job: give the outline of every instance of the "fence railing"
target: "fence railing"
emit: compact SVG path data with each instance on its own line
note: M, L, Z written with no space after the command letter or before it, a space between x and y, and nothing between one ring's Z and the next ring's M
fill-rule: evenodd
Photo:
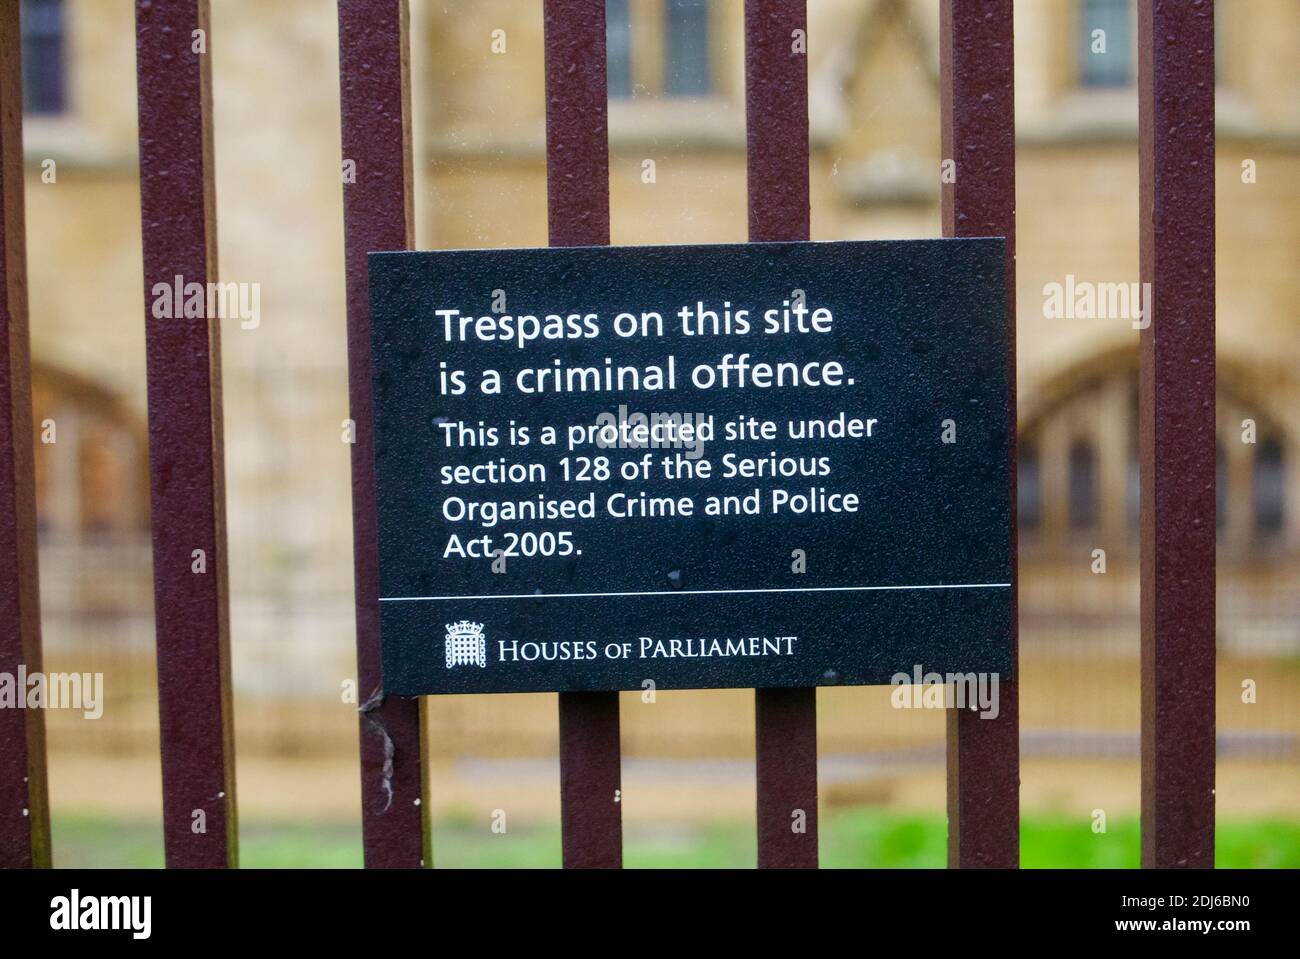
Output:
M1142 335L1142 862L1148 866L1212 865L1214 810L1214 74L1212 1L1141 0L1139 5L1142 276L1154 289L1154 320ZM166 861L169 866L237 866L218 323L146 318L152 526ZM366 253L413 246L408 10L404 0L339 0L342 156L357 172L344 188L350 417L355 423L352 478L364 862L372 868L432 865L423 743L438 731L425 728L419 701L385 696L381 682ZM136 20L144 289L177 276L203 283L217 279L209 66L207 0L139 0ZM19 3L0 4L0 224L4 240L0 318L0 672L41 666L24 242ZM1014 277L1016 195L1012 0L941 0L942 155L956 164L941 188L944 236L1005 236L1008 277ZM551 245L598 245L610 242L604 0L544 0L548 210ZM745 0L749 234L752 242L809 238L808 45L806 0ZM1004 683L997 720L951 709L948 728L949 865L961 867L1018 865L1020 737L1015 683ZM758 864L769 868L818 865L816 690L755 690ZM622 859L618 693L559 693L563 858L567 867L618 867ZM0 709L0 866L48 866L51 860L42 712ZM1014 283L1008 283L1008 342L1014 345ZM1015 352L1007 402L1015 422ZM1015 505L1015 438L1011 438L1011 503ZM1016 556L1014 512L1008 532Z
M0 671L15 675L20 664L33 671L41 670L41 656L29 343L28 339L22 134L21 41L17 3L0 5L0 236L4 245L0 263L0 425ZM0 867L50 866L51 860L44 718L40 710L0 709Z
M987 4L972 0L941 3L941 129L943 158L955 161L955 176L942 184L941 203L944 236L1004 236L1006 254L1009 391L1008 399L1009 423L1016 423L1015 300L1015 169L1014 72L1012 2ZM948 861L950 866L1016 866L1019 858L1019 704L1015 681L1000 684L1000 715L995 719L982 719L971 710L948 710ZM1009 436L1011 508L1008 534L1011 540L1013 664L1017 655L1018 566L1016 498L1016 440L1014 427Z

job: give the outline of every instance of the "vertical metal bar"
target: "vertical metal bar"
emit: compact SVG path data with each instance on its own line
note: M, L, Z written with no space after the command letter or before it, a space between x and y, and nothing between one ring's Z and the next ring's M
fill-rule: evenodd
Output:
M618 693L613 692L563 693L558 694L563 865L567 868L622 868L621 774L621 754Z
M544 0L548 211L549 241L552 246L608 245L609 239L608 149L605 16L604 0Z
M365 865L372 868L416 868L432 864L429 804L424 801L424 746L420 700L383 695L378 598L378 557L367 265L367 252L410 249L414 235L409 77L409 28L407 0L339 0L340 85L346 266L349 394L354 439L351 454L358 686L364 701L360 711L360 764Z
M605 14L605 0L544 0L544 22L549 240L552 246L604 245L609 243L608 151ZM567 868L618 868L622 866L621 761L618 693L562 693L558 696L563 864Z
M136 19L140 166L147 367L153 556L166 862L170 867L222 867L238 865L230 673L219 319L185 316L186 286L217 281L216 234L211 135L210 37L207 0L176 0L166 3L137 0Z
M30 673L42 670L37 550L25 241L19 3L0 5L0 234L4 244L0 257L0 448L0 673L17 676L22 666ZM50 867L51 859L45 752L44 710L38 709L0 709L0 868Z
M1212 867L1214 862L1215 716L1215 190L1214 13L1212 0L1140 0L1139 11L1140 238L1141 277L1152 293L1153 314L1140 335L1142 770L1142 865L1149 867Z
M941 100L943 161L953 176L941 176L941 200L944 237L1001 236L1006 238L1009 445L1011 584L1013 665L1018 660L1016 484L1015 241L1015 166L1013 17L1012 0L943 0L941 7ZM984 720L974 711L955 709L948 710L947 745L948 860L950 867L1016 867L1019 863L1019 726L1017 684L1013 681L999 683L999 716Z
M744 6L749 230L750 241L808 240L810 230L807 56L807 20L805 0L747 0ZM758 862L759 868L816 868L818 862L816 689L756 689L755 702Z
M816 691L813 687L800 689L755 689L757 827L759 868L818 868L817 751Z

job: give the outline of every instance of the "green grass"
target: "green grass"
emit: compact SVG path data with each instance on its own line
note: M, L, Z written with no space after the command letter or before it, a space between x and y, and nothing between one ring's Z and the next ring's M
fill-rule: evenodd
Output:
M856 810L827 815L822 821L821 860L824 867L942 868L945 860L946 824L942 817ZM655 828L629 827L625 836L625 865L630 868L747 868L755 862L755 842L751 823L712 825L673 824ZM1024 867L1137 868L1140 830L1136 818L1112 822L1106 834L1093 834L1089 821L1030 816L1022 822L1021 853ZM560 864L559 825L519 828L495 835L487 823L454 816L434 823L435 862L441 867L546 868ZM245 823L241 827L241 866L253 868L301 867L344 868L361 866L360 829L356 824ZM56 866L97 867L158 867L162 865L161 833L157 824L66 815L53 823ZM1216 833L1216 860L1222 868L1300 867L1300 822L1273 820L1219 822Z

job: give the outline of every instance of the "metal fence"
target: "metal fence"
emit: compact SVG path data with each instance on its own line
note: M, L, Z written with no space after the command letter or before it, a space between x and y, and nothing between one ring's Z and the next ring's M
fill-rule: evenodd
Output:
M1215 739L1214 164L1213 3L1142 0L1139 6L1142 279L1153 286L1156 316L1141 339L1141 622L1143 863L1152 867L1213 863ZM154 591L166 858L169 866L224 867L238 864L217 323L146 317ZM357 425L352 474L363 840L367 867L421 867L432 863L425 766L426 726L419 701L384 696L380 672L366 253L414 245L407 10L404 0L338 0L342 155L357 171L344 188L350 415ZM178 275L202 284L217 279L209 61L193 40L208 31L207 0L138 0L136 20L144 290ZM18 3L0 6L0 129L4 300L0 315L0 671L41 669L24 240ZM944 236L1006 236L1008 276L1015 278L1015 156L1011 0L941 0L942 155L955 161L956 177L941 188ZM544 0L548 213L552 246L609 243L605 0ZM808 43L805 0L745 0L745 34L749 231L752 242L809 238ZM1020 735L1016 684L1006 683L996 721L951 709L947 733L950 866L1014 866L1018 863ZM817 693L804 690L755 690L758 865L771 867L817 866ZM617 867L622 857L618 694L559 693L563 864L569 867ZM0 866L48 866L51 849L42 711L0 709ZM1008 340L1014 345L1014 282L1008 284ZM1014 354L1009 405L1015 422ZM799 809L806 828L790 828Z

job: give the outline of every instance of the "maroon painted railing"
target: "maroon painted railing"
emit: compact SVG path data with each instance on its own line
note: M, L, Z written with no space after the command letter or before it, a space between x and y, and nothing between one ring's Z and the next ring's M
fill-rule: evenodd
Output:
M942 157L946 166L941 172L941 207L944 237L1005 236L1007 307L1009 449L1011 584L1013 669L1017 659L1017 540L1016 515L1015 210L1015 150L1012 0L942 0L941 7L940 62ZM1019 859L1019 729L1017 683L999 683L999 716L988 720L969 710L949 709L947 719L948 862L951 867L1015 867Z
M753 241L809 240L810 226L806 0L746 0L744 8L749 239ZM816 689L755 689L755 722L758 864L762 868L815 868L818 863L817 798Z
M379 624L378 554L367 271L366 254L371 251L409 249L414 240L409 94L408 14L406 0L339 0L340 89L346 266L349 403L352 434L351 460L355 587L364 859L368 867L415 868L432 863L428 805L424 800L423 741L419 701L383 695Z
M1212 2L1143 0L1138 4L1139 51L1140 252L1142 282L1151 284L1152 317L1140 336L1140 501L1142 728L1142 865L1156 867L1212 866L1214 861L1215 713L1215 191L1214 15Z
M217 282L217 267L211 124L210 37L206 0L138 1L136 25L151 505L165 850L168 866L217 867L238 865L229 644L219 319L184 318L177 302L172 304L172 316L154 316L155 286Z
M1154 289L1155 318L1142 335L1142 496L1143 864L1153 867L1213 863L1214 705L1214 108L1213 3L1141 0L1139 11L1142 278ZM166 854L170 866L234 866L237 858L230 694L218 321L154 317L146 322L151 482ZM339 0L340 70L357 636L364 850L367 867L418 867L432 864L423 759L425 735L418 701L385 697L381 682L366 253L411 247L413 236L407 9L405 0ZM136 18L145 293L150 304L156 283L215 281L216 269L206 0L139 0ZM18 3L0 4L0 225L4 239L0 312L0 670L40 669L30 377L26 312ZM942 154L956 166L941 188L945 236L1006 236L1009 341L1014 347L1014 114L1011 0L941 0ZM545 0L548 214L553 246L609 243L604 0ZM803 240L809 236L807 43L806 0L745 0L750 240ZM949 863L953 866L1015 866L1018 861L1018 717L1015 683L1003 684L998 720L952 710L948 730ZM807 689L755 691L758 857L760 866L804 867L817 865L816 693ZM622 858L618 695L601 693L559 695L563 856L568 867L618 867ZM0 867L50 864L42 714L39 710L1 710L0 715ZM1014 353L1008 405L1015 423ZM1013 436L1011 547L1015 556Z
M551 246L607 245L609 241L609 209L605 0L544 0L547 188L549 237ZM562 838L563 864L569 868L618 868L622 865L621 760L618 692L611 692L558 693Z
M37 566L36 523L25 244L19 4L0 4L0 237L4 243L0 264L0 538L0 672L16 678L21 665L29 671L40 671L42 664ZM44 739L44 715L40 709L0 709L0 868L43 867L51 864Z

